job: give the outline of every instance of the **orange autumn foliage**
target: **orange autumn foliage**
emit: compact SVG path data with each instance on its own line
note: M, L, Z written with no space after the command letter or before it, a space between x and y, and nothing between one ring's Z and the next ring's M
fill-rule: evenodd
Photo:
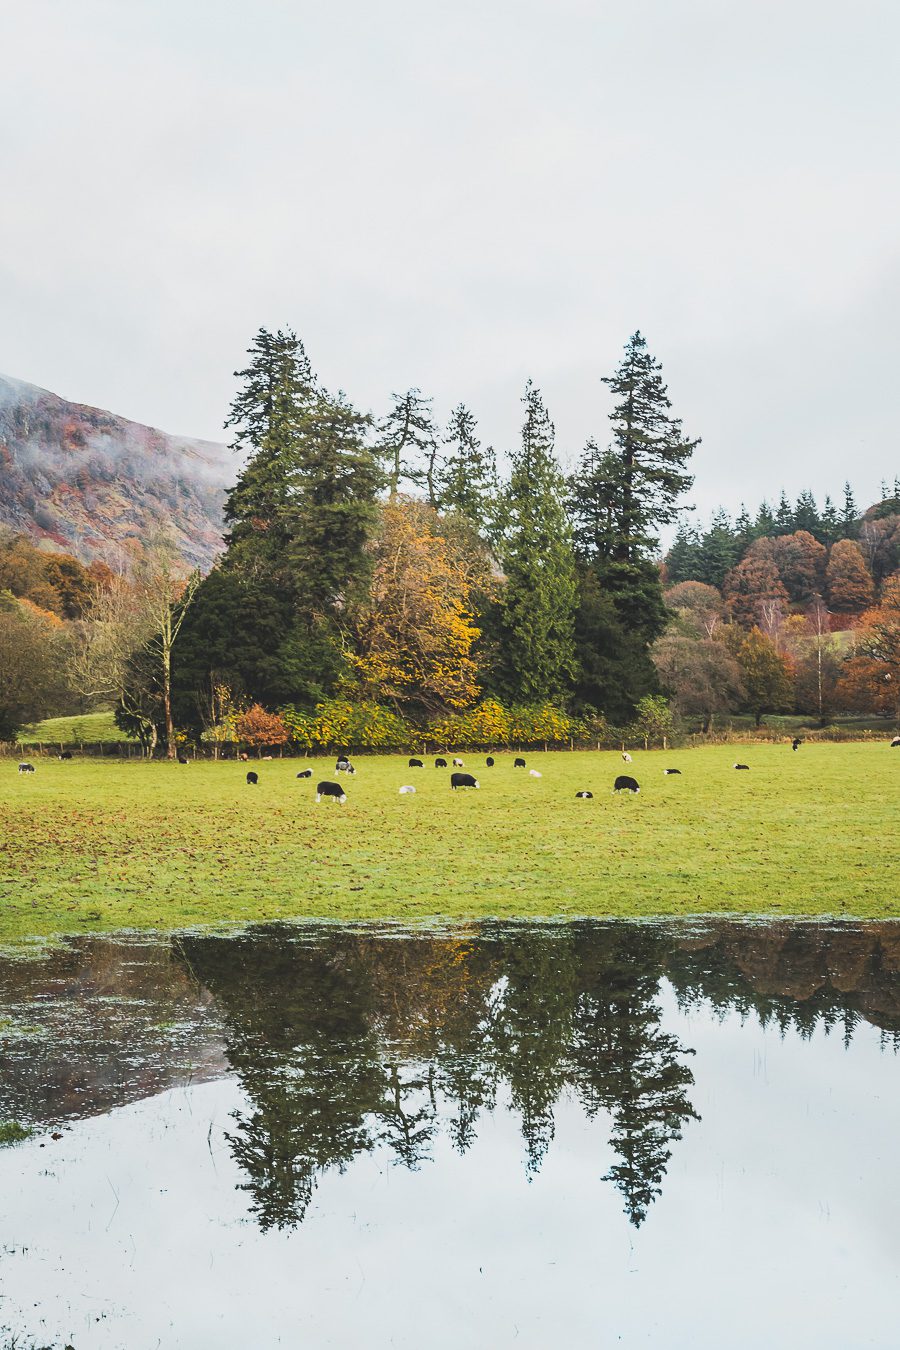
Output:
M349 659L370 696L434 710L442 708L462 709L473 703L478 695L477 667L471 651L481 632L473 621L472 604L478 569L462 541L443 533L441 518L426 504L402 498L393 498L382 507L381 529L375 545L376 557L370 596L354 621L357 650Z

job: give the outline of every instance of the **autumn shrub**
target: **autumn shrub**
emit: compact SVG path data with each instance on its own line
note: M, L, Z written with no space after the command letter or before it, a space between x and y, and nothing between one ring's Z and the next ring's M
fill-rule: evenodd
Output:
M257 703L240 713L235 720L235 733L239 742L258 749L284 745L289 741L288 729L279 714L269 712Z

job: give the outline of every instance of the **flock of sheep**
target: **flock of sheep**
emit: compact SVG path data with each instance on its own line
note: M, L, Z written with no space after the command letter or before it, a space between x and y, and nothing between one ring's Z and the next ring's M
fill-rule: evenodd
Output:
M460 758L453 758L450 779L450 789L478 789L480 785L476 777L464 770L464 761ZM348 798L341 784L330 780L322 780L316 784L316 804L324 799L336 801L343 806ZM636 778L623 774L616 777L613 792L639 793L640 788ZM342 753L335 762L335 773L353 775L356 770L348 755ZM35 773L34 765L28 762L20 762L17 769L20 774ZM259 774L251 769L246 775L246 784L254 786L259 783ZM415 794L417 788L409 783L399 787L399 795ZM423 769L424 761L414 757L408 760L408 768ZM435 769L445 769L449 766L446 757L437 757L434 762ZM580 790L574 795L579 799L593 799L593 793L588 790ZM298 779L312 779L312 769L306 768L296 775ZM516 756L513 767L526 769L526 759ZM666 767L663 771L664 775L680 775L682 770ZM633 762L632 755L623 749L622 759L627 765ZM890 741L891 748L900 748L900 734ZM532 778L542 778L541 772L533 768L527 771ZM72 760L72 752L63 752L57 757L61 760ZM802 743L796 736L792 741L792 750L796 752ZM748 771L749 765L735 762L733 769ZM487 768L495 767L495 758L489 755L485 762ZM178 762L185 765L189 762L183 754L178 754Z
M473 774L462 772L465 762L460 758L452 758L453 770L450 777L451 790L466 788L479 789L480 784ZM342 805L348 800L341 783L323 779L316 786L316 804L324 799L336 801ZM616 777L612 792L639 793L640 787L635 777L623 774ZM335 772L351 775L355 774L356 770L348 755L340 755L336 761ZM413 784L403 784L398 789L399 795L408 795L417 793ZM413 757L408 760L408 768L421 769L425 767L423 760ZM434 762L435 769L445 769L449 766L445 757L437 757ZM258 773L249 770L246 777L247 784L254 785L258 783ZM580 790L574 795L579 799L593 799L593 793L588 790ZM525 758L516 756L513 767L523 769L527 767ZM312 770L308 768L297 773L297 779L308 779L312 777ZM663 771L665 776L681 775L681 769L666 767ZM626 764L633 763L633 757L623 749L621 757ZM533 768L527 771L532 778L542 778L541 772ZM749 765L735 762L733 769L749 771ZM485 763L489 769L495 766L495 758L487 755ZM796 736L792 742L792 750L796 752L802 743ZM900 735L891 740L891 747L900 747Z

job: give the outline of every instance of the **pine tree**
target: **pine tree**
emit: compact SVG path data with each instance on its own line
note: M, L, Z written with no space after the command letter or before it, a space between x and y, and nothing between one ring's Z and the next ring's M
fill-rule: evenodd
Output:
M576 577L571 532L562 501L564 483L554 452L554 429L539 392L529 380L524 397L525 413L520 450L511 456L511 476L501 504L502 533L497 550L507 579L500 603L499 625L501 641L500 681L506 695L525 702L562 699L574 674L574 615L576 595Z
M431 399L424 397L419 389L413 388L401 395L392 394L393 403L391 409L379 425L377 451L384 461L389 492L393 496L399 492L401 482L406 481L419 488L425 487L430 505L437 506L437 472L438 436L431 410Z
M592 570L595 582L582 575L577 648L582 671L578 684L578 700L608 713L614 704L620 716L657 685L648 647L667 624L656 552L658 527L676 519L678 496L693 482L684 469L697 442L684 439L681 423L670 416L671 403L660 375L660 366L647 351L645 339L637 332L627 344L624 359L614 376L605 379L617 400L610 417L614 445L602 452L591 439L569 484L568 500L580 570Z
M740 552L739 543L727 513L722 507L713 514L710 529L702 536L700 548L700 567L697 579L709 585L721 588L726 575L737 562Z
M820 537L825 544L830 546L841 537L841 521L836 507L830 495L826 495L821 513L820 528Z
M366 547L378 521L376 497L384 478L374 453L365 440L372 419L355 411L340 391L335 398L323 391L307 414L297 446L296 464L290 479L290 503L288 514L290 529L289 560L297 603L311 614L341 610L358 594L371 569Z
M285 515L303 420L317 395L316 384L302 342L289 328L274 334L260 328L249 349L250 365L234 374L244 382L232 403L226 426L236 428L232 448L250 455L233 488L227 493L224 514L228 526L226 565L283 575L287 536Z
M859 529L859 513L849 481L844 483L844 501L840 516L842 537L852 539L858 535Z
M798 495L794 512L794 531L804 530L819 538L821 530L821 520L815 498L811 491L805 490Z
M624 360L614 375L603 379L617 400L610 417L619 469L616 479L618 517L615 556L620 563L635 562L653 552L657 545L656 527L676 519L678 497L690 487L694 479L684 470L699 440L684 439L681 421L669 415L671 404L660 374L661 366L648 352L645 339L637 331L626 345Z
M793 510L784 490L782 489L774 518L775 524L775 534L791 533L794 528L794 517Z
M776 526L775 517L768 502L764 501L760 504L754 524L754 534L755 538L771 537L775 532Z
M742 501L739 513L734 522L734 531L737 537L740 552L743 553L756 536L753 525L745 504Z
M679 523L673 543L665 559L668 585L672 586L688 580L699 580L701 568L700 537L695 528L684 521Z
M453 410L444 439L449 452L439 470L437 481L438 503L441 509L458 511L474 524L481 534L488 533L493 516L498 487L496 461L492 447L483 447L476 434L477 422L472 413L461 403Z

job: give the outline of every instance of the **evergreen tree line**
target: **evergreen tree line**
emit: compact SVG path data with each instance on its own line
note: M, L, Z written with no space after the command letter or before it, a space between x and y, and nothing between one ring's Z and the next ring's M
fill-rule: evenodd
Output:
M721 588L728 572L742 560L756 540L806 532L827 549L841 540L858 540L865 520L900 514L900 478L895 478L892 485L882 482L882 501L863 516L849 482L845 483L840 507L827 494L820 509L811 490L802 491L792 506L783 490L776 508L764 500L753 517L743 504L734 519L723 506L714 512L705 530L682 518L665 560L666 578L671 585L686 581L696 581Z
M641 697L658 689L650 648L667 624L658 560L658 529L676 518L679 497L692 485L687 466L697 441L686 437L672 410L660 369L639 332L630 339L618 369L605 379L614 399L607 449L589 440L573 475L565 476L557 454L555 428L539 389L529 381L524 392L521 440L508 454L509 473L501 478L494 449L483 443L473 411L460 402L443 430L419 389L393 396L387 415L378 421L354 408L343 392L329 393L316 378L301 340L291 331L258 332L227 420L245 462L226 500L226 552L194 594L173 651L175 721L197 733L208 723L216 689L269 708L309 709L338 693L391 706L412 718L461 709L488 695L511 704L548 704L625 721Z

